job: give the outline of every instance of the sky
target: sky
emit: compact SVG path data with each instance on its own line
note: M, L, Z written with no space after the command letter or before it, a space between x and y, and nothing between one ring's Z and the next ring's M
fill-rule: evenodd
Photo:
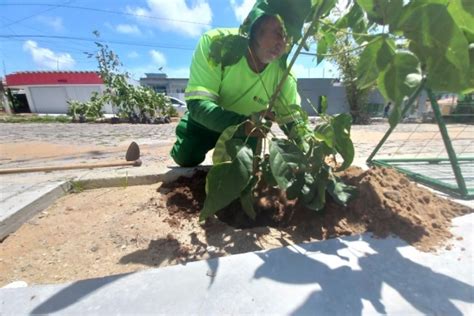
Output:
M166 73L169 78L188 78L193 51L201 34L213 28L226 27L238 27L254 4L255 0L36 0L26 1L0 0L0 76L20 71L76 70L97 70L97 61L93 58L88 58L85 52L93 53L97 50L92 32L98 30L101 38L118 55L123 65L123 69L131 74L136 81L147 73ZM317 66L313 56L301 55L292 70L298 78L329 78L338 77L335 66L324 62Z

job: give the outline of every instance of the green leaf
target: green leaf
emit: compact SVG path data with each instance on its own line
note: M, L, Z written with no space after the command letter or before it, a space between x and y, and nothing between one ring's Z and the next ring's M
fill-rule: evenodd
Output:
M304 22L311 11L311 0L281 0L275 1L261 0L257 0L249 15L240 28L240 32L245 35L249 35L251 26L258 18L264 14L274 15L278 16L282 19L287 34L288 34L291 44L298 42L302 38L301 33Z
M324 122L315 126L314 133L316 139L323 142L330 148L334 148L334 144L335 138L333 126L330 123Z
M369 20L381 25L389 24L393 21L396 21L400 15L403 7L403 0L357 0L357 2L364 10L367 13Z
M316 174L318 174L322 168L326 165L325 162L325 158L330 155L334 153L334 150L326 145L324 142L318 142L314 147L310 157L309 156L308 160L311 166L311 173Z
M413 82L407 79L413 78L413 76L420 76L421 72L419 68L419 62L415 55L408 52L397 52L392 59L384 71L379 75L378 82L378 87L380 91L386 99L394 101L397 105L402 103L404 97L410 95L417 87L413 86Z
M349 167L352 163L354 158L355 152L354 146L352 141L350 137L350 131L352 120L351 115L347 113L343 113L335 116L332 123L333 127L335 136L336 148L337 152L341 155L344 161L342 165L337 170L343 170Z
M336 202L344 206L346 206L347 203L351 197L353 197L356 192L356 187L344 184L344 183L334 176L328 183L327 187L327 191L333 198Z
M247 146L242 146L238 152L235 159L230 162L226 162L219 164L213 166L209 172L206 179L206 192L207 196L202 210L200 216L200 220L204 220L229 204L235 199L241 195L241 193L248 184L250 180L253 163L253 151Z
M388 120L389 120L389 123L392 128L396 126L400 120L401 119L402 111L402 105L400 104L395 104L394 107L393 107Z
M470 57L470 80L468 84L468 89L467 87L464 91L463 90L464 94L473 93L474 91L474 46L473 44L471 44L473 47L469 49L471 50L469 51Z
M327 172L323 171L316 177L312 190L314 190L315 194L313 199L307 203L305 203L305 206L313 210L318 211L323 209L325 205L326 201L326 188L328 181L327 176L328 178Z
M367 30L367 24L365 18L364 12L360 6L355 2L349 11L349 12L337 21L335 26L340 29L348 28L352 28L354 32L359 33L365 33Z
M251 219L255 220L256 216L256 212L254 208L253 190L257 182L257 178L253 176L249 182L247 186L243 191L240 197L241 205L244 211Z
M323 56L327 53L328 49L328 44L324 35L317 43L317 49L316 64L319 65L325 58L325 56Z
M403 31L405 36L413 42L410 45L410 49L415 48L414 51L425 66L426 64L427 79L427 83L430 88L437 91L444 91L457 92L465 88L469 77L469 63L468 42L462 31L455 22L450 14L446 5L435 3L427 3L423 5L407 6L399 21L398 26Z
M327 16L335 6L337 2L337 0L322 0L318 2L320 3L320 4L317 10L318 10L318 18L321 18Z
M287 197L287 198L291 200L295 199L301 195L303 187L305 184L305 173L301 172L300 172L295 175L290 183L290 184L286 191Z
M230 126L223 131L218 140L215 147L212 159L213 159L213 164L217 164L229 161L232 159L227 152L226 143L228 140L232 139L238 129L240 125L232 125L234 126Z
M327 112L328 107L327 96L323 95L321 97L321 113L319 114L326 114Z
M371 86L376 82L379 75L387 66L390 62L395 54L395 44L392 39L390 39L380 36L371 41L363 51L360 56L357 71L358 77L357 84L360 89L363 89Z
M220 34L220 35L213 37L211 42L209 56L209 60L213 62L214 65L221 65L223 67L235 64L246 54L248 47L248 39L240 35L231 34L229 35Z
M245 146L244 140L236 138L238 139L231 139L229 140L225 143L227 152L228 154L231 158L231 160L234 160L243 146Z
M304 156L300 149L293 143L284 139L273 139L270 143L270 168L280 189L285 190L289 187L294 176L297 172L300 165L304 160Z
M451 16L459 27L465 32L469 34L474 38L474 1L470 0L450 0L448 6L448 10Z
M305 173L305 183L302 189L301 188L301 193L302 201L305 205L309 203L314 199L316 192L316 187L314 184L316 181L313 176L309 173Z

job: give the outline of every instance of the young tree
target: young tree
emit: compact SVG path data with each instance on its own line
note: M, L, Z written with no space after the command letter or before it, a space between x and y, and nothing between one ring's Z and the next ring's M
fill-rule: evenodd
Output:
M95 96L95 104L100 101L103 105L110 102L115 115L128 117L134 120L136 115L143 122L153 122L155 115L166 116L175 111L167 97L148 88L140 86L136 87L129 83L130 78L130 74L121 70L122 64L118 55L107 45L99 41L101 34L97 31L93 32L97 39L96 44L98 51L94 53L84 53L90 58L96 58L100 75L106 88L102 97L100 100Z
M269 102L268 111L270 111L291 68L311 35L318 39L318 62L330 52L335 52L337 32L351 33L361 52L357 67L353 67L354 61L350 58L351 70L356 69L356 87L362 91L376 84L382 95L393 103L393 109L389 121L393 125L398 122L410 104L425 90L473 93L474 89L474 2L470 0L363 0L349 1L348 12L334 23L328 23L326 19L336 6L336 0L257 0L256 8L279 16L283 22L291 45L298 44L289 65L284 58L281 66L286 68L285 74ZM214 164L206 179L206 199L200 218L205 219L229 204L235 199L240 198L243 210L253 219L256 215L252 201L254 191L262 180L266 186L276 186L311 209L320 210L325 206L326 191L337 201L343 204L347 202L351 188L343 184L333 173L335 167L327 162L327 157L339 153L343 159L343 164L336 169L341 171L351 165L354 154L354 148L350 138L351 115L341 114L335 117L323 115L323 122L312 131L302 130L297 132L305 135L305 144L299 144L290 134L289 139L261 138L260 143L269 142L269 154L257 147L256 153L245 143L233 137L240 126L232 126L225 130L217 142L213 158ZM244 24L239 35L221 39L210 53L217 63L241 59L247 48L248 30ZM268 131L263 115L252 119L255 126L265 135ZM396 39L407 44L402 47L395 45ZM299 111L299 106L290 105L292 111ZM309 23L302 36L302 29L305 22ZM351 52L351 47L341 52ZM375 25L374 31L368 31Z

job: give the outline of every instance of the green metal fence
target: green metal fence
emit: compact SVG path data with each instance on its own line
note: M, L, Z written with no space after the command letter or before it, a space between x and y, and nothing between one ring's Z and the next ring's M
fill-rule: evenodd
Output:
M474 199L474 157L458 157L454 149L444 120L434 94L431 90L427 90L436 123L437 123L447 154L447 158L430 157L417 158L413 157L404 158L374 159L375 156L383 146L398 124L390 127L382 139L367 159L368 165L373 165L394 168L416 181L456 197L464 199ZM402 118L406 115L415 98L410 98L406 103L402 111Z

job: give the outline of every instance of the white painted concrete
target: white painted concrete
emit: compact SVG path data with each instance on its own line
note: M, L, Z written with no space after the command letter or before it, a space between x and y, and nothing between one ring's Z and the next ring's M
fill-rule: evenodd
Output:
M373 239L368 234L259 252L238 255L135 273L57 285L36 286L16 289L0 289L0 310L3 315L36 314L78 315L91 314L99 315L120 314L165 314L169 315L186 314L209 315L236 314L329 315L473 315L474 309L473 231L474 213L454 220L453 233L464 240L452 240L453 247L451 251L444 250L438 253L422 253L397 238Z

